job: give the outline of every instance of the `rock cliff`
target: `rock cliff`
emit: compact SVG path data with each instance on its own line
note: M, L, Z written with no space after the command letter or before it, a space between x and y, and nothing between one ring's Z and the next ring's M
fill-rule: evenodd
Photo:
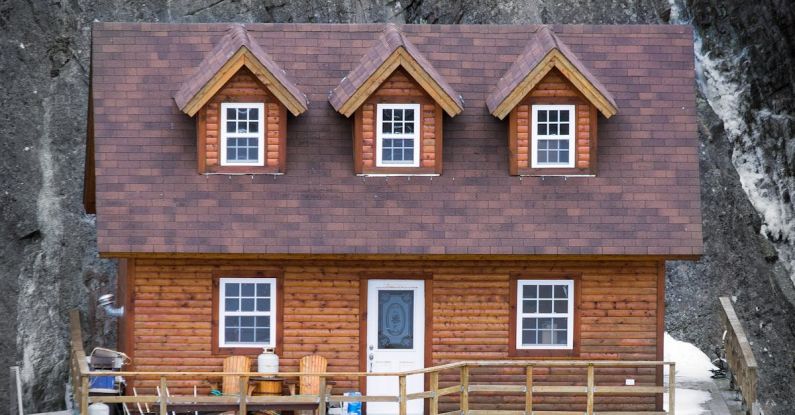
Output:
M87 101L91 21L209 22L214 21L270 22L542 23L691 23L694 27L698 75L705 255L698 263L670 263L667 274L667 329L711 353L720 342L717 295L736 296L736 307L754 341L753 347L761 366L760 395L767 413L788 413L795 400L795 327L792 280L795 267L795 141L793 134L795 59L795 11L788 0L727 1L691 0L598 0L463 1L245 0L116 0L97 2L82 0L0 0L0 79L0 138L0 245L0 314L0 369L17 363L22 367L27 412L63 409L67 369L67 310L77 307L83 311L87 337L95 344L115 344L114 326L95 310L96 296L115 290L115 264L96 256L94 218L84 213L81 202ZM7 383L0 380L0 407L7 408Z

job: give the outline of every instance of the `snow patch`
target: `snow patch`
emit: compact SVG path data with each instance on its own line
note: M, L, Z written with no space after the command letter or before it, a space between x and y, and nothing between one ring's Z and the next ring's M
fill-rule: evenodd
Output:
M709 410L704 409L704 405L712 399L710 393L701 390L677 388L675 396L675 413L678 415L697 415L710 414ZM666 393L663 398L664 406L664 411L668 411L668 394Z
M717 369L711 362L710 358L693 344L678 340L673 338L667 331L664 338L664 360L668 362L676 362L676 381L699 381L711 382L711 374L710 370Z

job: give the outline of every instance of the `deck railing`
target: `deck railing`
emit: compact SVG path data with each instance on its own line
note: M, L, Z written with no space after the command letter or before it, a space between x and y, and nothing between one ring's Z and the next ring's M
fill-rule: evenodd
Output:
M72 375L75 400L83 415L88 415L88 405L93 402L139 404L153 404L160 415L166 415L170 412L169 405L180 404L211 404L236 406L239 414L245 414L249 405L264 404L316 404L318 415L326 415L326 402L382 402L397 403L398 415L406 415L408 402L416 399L429 400L428 408L431 415L583 415L606 415L675 414L675 363L656 361L593 361L571 360L524 360L462 361L422 369L390 373L340 372L312 373L287 372L273 373L177 372L126 372L88 371L77 311L71 313ZM239 378L241 392L247 390L247 379L251 377L276 376L283 378L315 376L320 379L320 393L312 395L276 396L188 396L167 396L167 381L175 379L215 379L231 376ZM120 396L88 396L89 376L122 376L133 379L158 379L161 393L156 395ZM657 368L662 371L667 366L669 370L668 386L634 386L596 385L595 368ZM398 395L386 395L347 396L328 394L326 386L328 378L363 378L372 376L389 376L398 378ZM662 395L667 392L669 411L595 412L594 407L595 396ZM470 394L485 392L524 395L524 411L470 409ZM535 368L585 368L585 386L543 385L534 384L534 372ZM471 369L484 367L519 368L524 372L524 383L515 385L472 383ZM585 411L542 411L534 409L534 394L575 395L585 396L586 404ZM415 393L407 393L407 376L428 374L429 389ZM443 413L439 412L440 398L449 395L458 396L459 409ZM458 372L458 384L440 388L440 373L451 371Z
M748 340L729 297L720 297L721 309L721 317L726 333L724 342L726 358L732 377L732 384L739 389L745 407L748 414L756 415L760 412L757 400L757 364Z

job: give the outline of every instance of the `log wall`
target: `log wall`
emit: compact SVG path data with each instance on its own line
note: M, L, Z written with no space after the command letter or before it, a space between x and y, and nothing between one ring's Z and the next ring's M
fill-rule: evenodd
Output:
M577 275L580 279L574 290L581 290L579 309L579 355L562 358L580 359L659 360L662 356L662 261L477 262L412 263L372 262L297 262L151 260L137 259L129 270L135 276L125 279L133 285L134 299L127 318L133 320L132 329L134 369L140 371L220 371L224 355L212 350L213 280L219 276L249 276L257 272L269 277L267 269L279 270L283 282L283 330L279 345L282 371L298 371L298 358L315 352L329 358L329 371L363 371L360 356L361 301L360 286L369 278L425 275L430 284L431 312L427 319L428 333L426 366L462 360L510 359L509 345L514 339L510 329L510 286L512 278L531 278L535 275ZM655 369L605 369L596 369L597 384L623 385L626 378L634 378L637 385L654 385L659 375ZM537 368L536 384L585 385L585 370L559 368L552 371ZM597 398L597 410L637 410L653 408L656 404L654 396ZM472 409L500 408L517 410L523 403L522 395L502 396L473 393ZM475 369L472 375L472 383L524 383L524 377L517 370ZM536 396L537 409L580 410L585 406L585 397L544 397ZM169 388L189 393L193 385L190 381L173 381ZM336 386L340 390L358 388L357 379L339 379ZM450 373L441 376L442 387L457 383L457 375ZM444 411L455 409L455 398L440 405ZM154 387L154 383L137 382L139 388Z

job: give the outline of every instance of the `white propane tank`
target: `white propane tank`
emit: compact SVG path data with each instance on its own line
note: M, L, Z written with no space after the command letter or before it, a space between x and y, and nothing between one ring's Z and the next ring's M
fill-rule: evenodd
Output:
M97 402L98 403L93 403L89 406L88 411L89 415L110 415L110 410L109 406L105 403Z
M274 348L264 348L262 353L258 357L258 372L263 373L277 373L279 370L279 358L274 352Z

